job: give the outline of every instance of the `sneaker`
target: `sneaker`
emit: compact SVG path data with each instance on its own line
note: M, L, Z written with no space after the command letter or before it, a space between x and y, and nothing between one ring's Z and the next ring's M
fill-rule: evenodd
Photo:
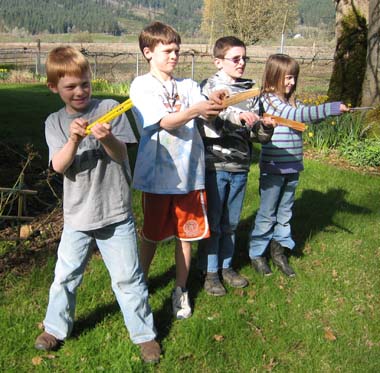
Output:
M174 316L178 319L184 319L189 318L192 314L192 312L189 301L188 292L181 289L181 287L176 287L172 295L172 302L173 312Z
M57 339L56 337L46 332L41 333L36 339L35 344L35 348L39 350L49 351L53 351L59 348L62 343L62 341Z
M248 285L248 281L242 276L236 272L231 268L227 268L222 270L222 276L224 281L229 285L235 288L242 288L247 286Z
M226 294L226 290L220 281L218 273L208 272L206 275L204 283L204 288L206 292L210 295L217 296L223 296Z
M272 271L268 264L267 258L265 257L259 257L261 256L251 259L252 267L259 273L265 276L269 276L272 275Z
M158 363L160 359L161 350L159 344L154 340L150 340L152 341L145 342L138 344L140 348L141 357L145 363Z

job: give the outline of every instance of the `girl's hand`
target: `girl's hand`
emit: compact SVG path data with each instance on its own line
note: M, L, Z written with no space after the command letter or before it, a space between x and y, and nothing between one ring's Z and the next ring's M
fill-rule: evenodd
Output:
M340 110L341 114L343 112L348 112L351 110L344 104L340 104Z
M246 111L248 112L242 112L239 114L239 118L242 123L244 121L246 125L250 128L251 128L256 121L260 120L260 117L256 114L252 112Z
M265 117L261 118L262 121L266 127L273 127L273 128L277 126L277 124L273 118L271 117Z

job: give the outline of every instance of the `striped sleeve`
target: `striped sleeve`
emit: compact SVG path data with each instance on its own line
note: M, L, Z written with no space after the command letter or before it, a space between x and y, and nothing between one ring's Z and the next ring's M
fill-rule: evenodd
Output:
M269 94L264 97L263 102L265 111L266 113L276 115L285 118L301 122L305 122L307 123L322 120L329 116L336 115L340 115L340 106L341 102L333 102L321 104L322 105L307 106L297 103L297 107L294 107L289 104L282 101L275 95Z

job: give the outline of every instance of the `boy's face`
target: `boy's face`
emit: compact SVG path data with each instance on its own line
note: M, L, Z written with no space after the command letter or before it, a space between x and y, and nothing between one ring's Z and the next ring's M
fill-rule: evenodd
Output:
M216 66L219 70L223 70L228 76L235 80L241 77L244 73L245 68L246 64L246 51L244 47L237 46L229 48L223 58L215 58L214 62Z
M145 58L149 59L150 67L150 72L158 78L163 80L167 80L171 78L173 71L178 63L180 46L177 43L165 44L160 43L155 46L153 51L146 47L143 51Z
M78 77L77 76L67 75L59 79L57 85L51 84L53 83L48 83L48 86L51 91L59 94L62 100L66 105L66 109L69 114L74 114L85 111L90 102L92 90L91 87L91 76L90 72L85 72L82 76Z

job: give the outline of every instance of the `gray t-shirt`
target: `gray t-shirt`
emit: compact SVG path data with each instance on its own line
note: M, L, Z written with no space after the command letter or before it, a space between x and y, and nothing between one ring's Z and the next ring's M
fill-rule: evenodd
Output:
M90 134L80 144L73 163L66 171L64 175L63 200L64 222L74 229L84 231L96 229L124 220L132 214L130 186L131 174L128 159L121 164L114 161L109 157L98 140ZM86 112L73 115L69 115L64 108L50 115L45 122L45 135L49 150L49 162L51 162L53 155L63 147L68 141L70 123L77 117L88 119L90 123L103 115L119 103L111 99L103 100L92 99ZM125 143L136 143L136 139L126 115L124 114L111 121L113 136Z

